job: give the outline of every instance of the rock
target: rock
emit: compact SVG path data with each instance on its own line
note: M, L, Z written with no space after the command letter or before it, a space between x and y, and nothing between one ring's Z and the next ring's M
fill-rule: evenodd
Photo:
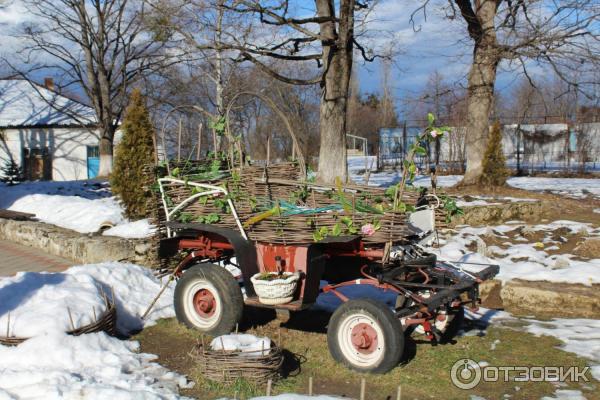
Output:
M497 232L492 229L493 228L487 227L484 233L483 232L483 236L489 238L493 238L498 236L502 236Z
M524 227L523 228L520 233L521 233L522 236L528 239L532 239L536 236L536 232L532 227L528 226Z
M582 318L600 318L600 285L585 286L578 284L574 284L513 280L508 282L502 287L500 295L504 309L512 313L523 315L531 315L553 317Z
M582 257L594 259L595 258L600 258L600 237L587 237L580 243L575 247L574 252L575 255Z
M478 236L476 240L477 248L477 253L483 256L486 256L487 250L487 246L483 239L482 239L479 237Z
M553 269L558 269L565 268L569 267L570 263L570 260L567 258L563 256L558 256L554 261L551 267Z
M148 253L151 249L152 248L152 244L148 242L141 242L143 243L139 243L135 244L134 250L137 255L144 255Z

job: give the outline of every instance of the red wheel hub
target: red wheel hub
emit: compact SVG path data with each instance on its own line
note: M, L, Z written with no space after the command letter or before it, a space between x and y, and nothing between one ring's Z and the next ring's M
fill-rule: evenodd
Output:
M196 292L193 298L194 309L200 316L205 318L210 317L214 314L217 306L216 300L214 296L210 290L206 289L201 289Z
M377 333L374 328L370 325L366 323L360 323L352 329L351 336L351 340L354 347L357 351L363 354L369 354L375 351L377 347L378 342Z

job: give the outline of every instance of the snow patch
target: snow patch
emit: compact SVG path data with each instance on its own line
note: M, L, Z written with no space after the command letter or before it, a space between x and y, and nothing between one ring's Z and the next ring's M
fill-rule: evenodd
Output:
M519 177L512 177L507 180L508 185L521 189L532 191L541 192L547 191L556 194L574 198L583 198L591 196L596 198L600 198L600 179L568 178ZM372 165L376 167L375 156L361 157L348 157L348 168L352 180L357 183L365 183L365 165ZM369 180L369 185L386 187L400 182L402 174L400 170L386 170L379 172L371 172ZM462 180L463 175L443 175L437 177L437 187L448 187L453 186ZM431 187L431 179L429 176L421 175L415 178L413 185L419 187ZM505 201L535 201L532 199L521 199L506 197Z
M143 322L141 316L158 293L163 283L154 276L152 270L134 264L115 262L106 262L106 263L82 265L69 268L63 273L78 276L87 275L99 282L108 293L114 293L117 309L117 327L120 332L127 333L140 329L145 326L149 326L155 323L158 319L174 317L175 315L173 306L174 284L169 285L157 302L150 313Z
M505 281L517 279L540 281L572 283L588 285L600 283L600 259L581 260L569 254L551 255L547 252L553 246L542 243L531 243L525 238L520 238L522 243L513 243L505 249L495 246L478 246L478 250L481 254L472 253L468 246L482 241L480 237L491 233L502 238L507 233L520 228L524 230L552 232L560 228L567 228L572 233L578 233L587 232L589 236L596 236L600 234L598 229L593 228L591 224L562 220L546 224L530 226L524 225L504 225L478 228L466 226L457 228L457 233L441 242L442 246L438 249L431 249L444 259L452 261L459 261L467 263L478 263L499 264L500 271L496 278ZM463 268L475 272L482 268L475 265L465 264Z
M586 400L586 398L581 391L577 390L560 389L555 392L552 397L546 396L541 398L543 400Z
M163 399L182 399L178 394L178 387L189 387L185 377L170 371L154 362L157 357L153 355L139 352L139 343L135 341L123 341L101 333L88 334L76 337L57 332L52 332L30 339L15 347L0 346L0 398L17 399L31 399L35 398L54 399L142 399L146 400Z
M155 363L156 356L139 352L139 343L135 341L123 341L101 332L73 337L64 333L71 326L65 307L69 306L76 325L85 323L92 313L92 307L100 305L93 302L101 299L101 291L114 295L117 308L118 330L124 334L153 323L158 319L174 316L172 301L173 287L167 289L144 322L139 317L146 309L161 287L161 282L154 277L150 269L131 264L112 262L72 267L63 273L19 273L16 277L0 279L0 326L10 311L12 333L22 335L37 335L15 347L0 346L0 399L58 398L121 399L180 399L179 388L189 387L186 378Z
M53 273L19 272L16 276L0 280L0 325L4 336L8 329L8 336L25 337L31 337L45 334L49 332L65 332L94 322L94 312L99 317L106 309L103 294L97 281L89 275L82 274L77 275Z
M268 354L271 347L271 340L266 337L260 337L250 334L229 334L217 337L211 341L210 345L213 350L236 351L252 353L255 355Z
M115 197L111 197L110 187L106 181L89 181L41 182L26 182L11 187L0 183L0 208L34 214L39 221L83 233L96 233L102 228L109 227L107 235L129 238L139 238L148 237L154 234L154 228L145 220L130 222L123 216L123 209Z
M136 239L141 238L145 238L153 235L156 230L156 226L150 224L148 219L142 219L142 220L120 224L104 231L102 235L109 236L116 236L124 238Z

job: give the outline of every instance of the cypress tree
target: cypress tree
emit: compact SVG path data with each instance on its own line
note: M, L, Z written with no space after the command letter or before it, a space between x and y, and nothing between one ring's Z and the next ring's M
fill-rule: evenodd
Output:
M480 178L480 184L486 186L496 187L504 185L509 175L509 171L506 167L506 160L503 153L502 140L502 135L500 123L496 121L493 126L488 141L482 164L483 172Z
M126 110L123 122L120 128L123 134L122 139L117 146L115 156L113 171L110 178L111 187L114 194L121 200L125 210L125 215L131 219L138 219L147 216L147 201L152 196L145 184L145 167L154 163L154 151L153 138L155 133L144 99L139 89L135 89L130 96L129 104Z

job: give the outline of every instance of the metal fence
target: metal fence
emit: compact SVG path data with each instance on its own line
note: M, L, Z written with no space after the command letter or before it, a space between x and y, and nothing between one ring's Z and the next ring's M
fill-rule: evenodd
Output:
M520 173L549 172L553 171L582 173L600 171L600 123L587 123L585 124L507 124L502 126L502 144L508 167ZM447 171L459 173L465 169L467 156L465 127L452 128L452 134L444 136L438 148L433 145L427 146L428 156L417 158L417 164L422 168L426 168L428 164L433 164L435 159L439 159L439 167ZM400 166L410 147L422 131L421 127L404 124L402 127L383 129L379 133L378 166Z

